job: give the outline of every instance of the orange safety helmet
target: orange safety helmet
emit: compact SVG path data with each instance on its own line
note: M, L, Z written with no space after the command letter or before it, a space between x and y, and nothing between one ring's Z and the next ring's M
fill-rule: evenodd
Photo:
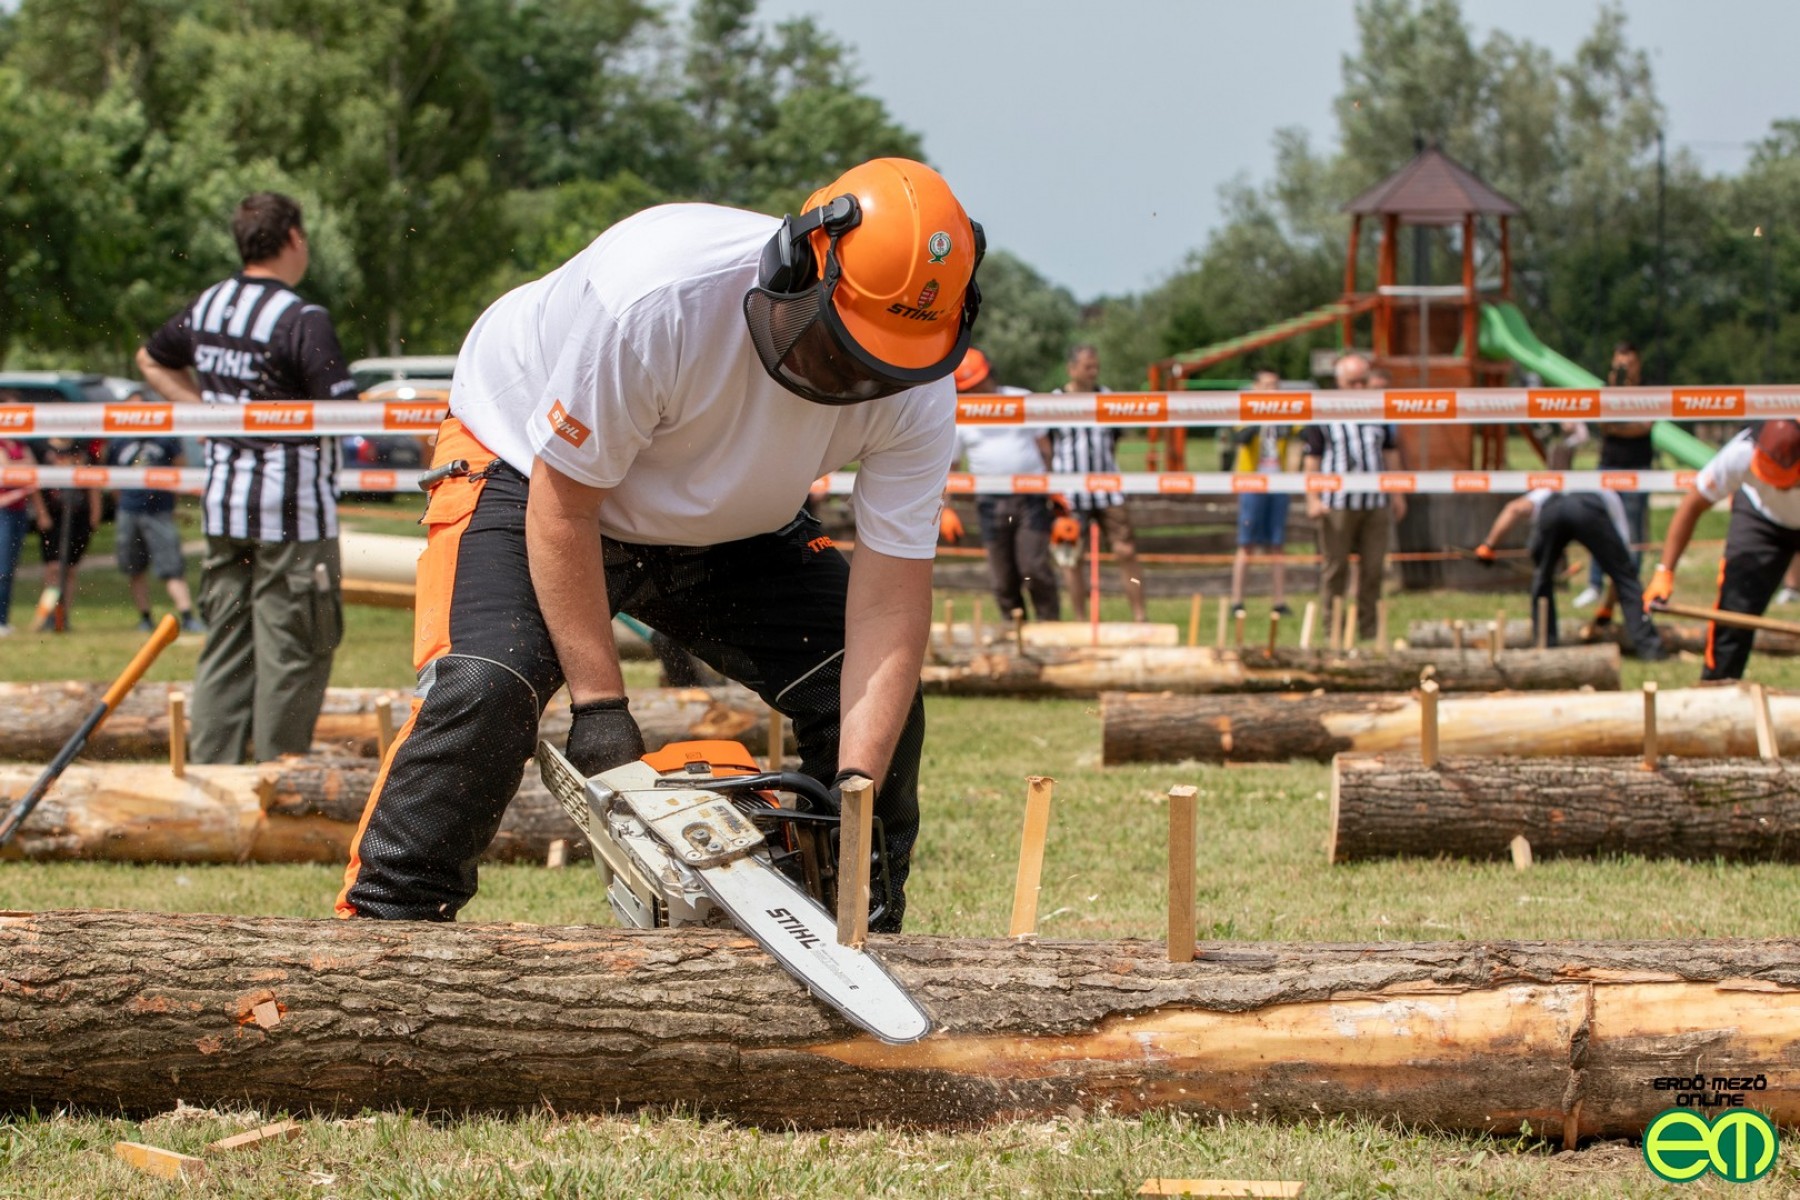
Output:
M1751 465L1752 473L1765 483L1779 489L1791 489L1800 483L1800 422L1787 419L1768 421L1757 433Z
M758 286L745 295L745 312L752 339L765 370L787 389L819 403L841 405L878 398L948 376L963 358L981 304L974 276L986 249L982 228L969 218L943 178L928 166L907 159L883 158L860 164L811 196L800 216L786 218L763 252Z
M977 348L970 347L953 373L953 381L958 392L967 392L979 386L988 380L991 374L991 366L984 352Z

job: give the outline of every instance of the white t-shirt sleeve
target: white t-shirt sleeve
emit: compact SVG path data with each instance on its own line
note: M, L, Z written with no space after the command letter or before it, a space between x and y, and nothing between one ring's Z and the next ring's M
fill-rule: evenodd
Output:
M1698 473L1695 480L1696 490L1709 501L1718 503L1736 492L1748 475L1755 446L1748 438L1738 438L1728 443Z
M1553 493L1548 489L1541 488L1528 491L1524 497L1531 505L1534 516L1540 513L1545 503Z
M591 288L585 288L570 333L551 366L544 392L530 418L527 437L537 457L572 479L596 488L615 488L624 478L635 458L649 443L662 418L664 389L644 364L643 359Z
M942 495L957 439L953 402L936 395L913 407L898 422L892 436L878 449L865 454L856 473L852 499L857 544L898 558L925 559L935 557Z

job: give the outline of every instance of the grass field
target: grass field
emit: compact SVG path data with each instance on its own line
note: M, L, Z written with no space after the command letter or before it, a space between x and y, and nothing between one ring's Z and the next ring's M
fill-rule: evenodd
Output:
M1222 939L1363 941L1589 937L1770 936L1792 934L1800 883L1788 867L1631 860L1542 863L1524 875L1502 866L1416 860L1329 868L1325 862L1327 768L1314 764L1219 768L1194 765L1100 768L1098 706L1084 701L1024 702L933 698L921 793L925 824L909 894L909 932L1000 937L1009 911L1025 775L1046 773L1058 779L1040 910L1044 935L1071 938L1161 937L1166 790L1180 782L1201 790L1201 937ZM734 1128L676 1113L579 1119L547 1112L513 1120L372 1113L305 1119L302 1139L216 1164L213 1180L191 1194L316 1197L661 1196L1128 1196L1149 1175L1305 1179L1311 1196L1649 1196L1675 1193L1653 1179L1634 1145L1604 1142L1569 1154L1530 1138L1480 1138L1336 1119L1301 1125L1180 1117L1064 1119L937 1134L880 1130L824 1134ZM0 863L0 908L112 907L324 917L340 873L327 867L148 867ZM139 1122L93 1114L0 1118L0 1196L169 1196L179 1189L132 1173L109 1156L113 1140L143 1140L185 1151L274 1114L190 1110ZM98 570L83 580L73 633L0 640L0 679L108 678L140 641L118 577ZM606 904L587 870L488 868L468 921L607 922ZM334 683L404 687L410 680L407 613L353 608ZM1495 597L1429 594L1395 597L1393 629L1423 615L1491 619ZM1627 665L1626 683L1689 684L1699 672L1692 660ZM1682 570L1681 596L1710 597L1717 548L1697 546ZM1751 1194L1800 1196L1800 1161L1790 1152ZM1751 678L1800 687L1800 660L1753 659ZM190 679L197 637L166 653L153 678ZM1186 600L1157 599L1152 617L1185 622ZM409 518L379 510L353 519L397 529ZM1726 1195L1734 1185L1714 1181L1686 1185L1688 1195ZM1699 536L1722 536L1722 517L1712 516ZM1123 601L1109 598L1106 617L1123 618Z

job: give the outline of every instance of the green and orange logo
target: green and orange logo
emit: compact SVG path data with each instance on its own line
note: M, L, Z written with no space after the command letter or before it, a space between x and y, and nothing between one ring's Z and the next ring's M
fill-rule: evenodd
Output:
M1779 1142L1776 1127L1766 1115L1749 1108L1730 1108L1709 1121L1702 1113L1686 1108L1671 1108L1660 1113L1644 1131L1643 1150L1647 1165L1658 1178L1672 1182L1692 1182L1711 1170L1730 1182L1749 1183L1768 1174L1778 1156Z

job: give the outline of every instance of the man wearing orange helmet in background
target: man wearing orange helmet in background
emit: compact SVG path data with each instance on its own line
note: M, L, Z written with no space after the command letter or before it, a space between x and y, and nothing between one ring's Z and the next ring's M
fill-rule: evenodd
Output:
M853 775L874 779L889 852L892 901L880 927L897 930L917 820L917 774L925 724L918 682L929 628L932 560L955 433L951 373L964 356L977 310L982 236L938 173L909 159L878 159L851 169L786 220L710 205L661 205L619 222L559 269L502 297L479 318L463 345L433 465L451 470L431 491L428 547L420 559L414 648L419 696L387 755L353 844L339 915L448 921L476 891L476 867L532 754L544 705L566 681L573 711L566 753L589 776L637 759L646 749L627 702L610 624L614 612L632 614L793 719L804 771L836 788ZM857 547L852 566L802 507L814 480L854 462Z
M1040 621L1060 620L1060 597L1050 550L1052 515L1050 499L1044 496L1009 492L977 494L979 528L992 588L1002 619L1024 610L1029 596L1031 618ZM971 473L980 476L1039 475L1047 469L1049 437L1036 429L1000 425L959 428L957 457ZM1023 389L999 385L984 352L971 347L952 377L958 392L1026 394ZM956 520L951 509L946 505L946 520Z
M1672 597L1676 569L1701 515L1722 499L1733 498L1719 580L1717 609L1759 615L1765 611L1800 543L1800 421L1776 420L1738 434L1697 474L1694 489L1685 496L1670 522L1662 553L1644 593L1644 610ZM1702 680L1729 680L1742 678L1753 645L1754 631L1710 622Z

